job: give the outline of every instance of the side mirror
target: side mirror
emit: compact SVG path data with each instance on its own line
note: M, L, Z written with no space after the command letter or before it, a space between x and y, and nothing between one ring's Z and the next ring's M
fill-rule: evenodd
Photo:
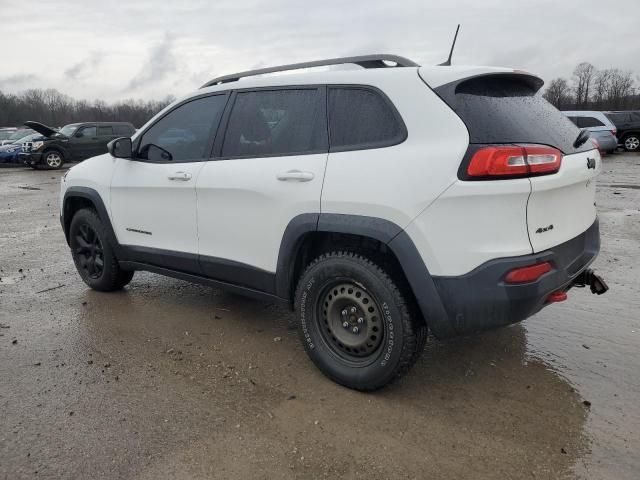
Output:
M125 158L127 159L132 157L132 143L131 138L125 137L121 137L115 139L111 141L107 144L107 149L110 154L114 157L119 158Z
M74 137L78 138L82 138L84 135L83 131L79 131L74 134Z

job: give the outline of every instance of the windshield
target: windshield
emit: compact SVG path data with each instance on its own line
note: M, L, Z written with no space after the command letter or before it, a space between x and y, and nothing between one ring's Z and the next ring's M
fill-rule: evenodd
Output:
M5 131L0 131L0 140L5 140L10 138L10 136L15 132L12 130L9 130Z
M14 141L19 140L28 135L35 133L33 130L27 129L23 129L25 130L19 130L13 133L8 139Z
M58 133L59 133L68 137L71 137L78 127L78 124L69 124L60 129Z

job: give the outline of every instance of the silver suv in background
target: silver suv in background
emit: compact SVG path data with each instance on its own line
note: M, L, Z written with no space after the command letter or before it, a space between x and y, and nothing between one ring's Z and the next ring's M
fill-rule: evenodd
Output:
M597 140L600 152L613 153L617 147L618 143L617 136L617 128L603 112L595 111L562 111L577 127L588 130L591 138Z

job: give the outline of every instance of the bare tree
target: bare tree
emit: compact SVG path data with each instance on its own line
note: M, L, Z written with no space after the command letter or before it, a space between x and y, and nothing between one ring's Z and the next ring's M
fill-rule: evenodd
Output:
M557 108L561 109L567 106L571 101L571 90L566 79L562 78L557 78L552 80L542 96Z
M610 80L607 93L607 103L611 109L620 109L627 108L627 104L631 102L634 91L634 83L631 71L622 71L618 69L612 69L610 72Z
M578 107L585 107L588 103L590 99L590 91L596 71L595 67L591 64L587 62L581 62L574 70L573 74L574 88L576 99L576 103Z

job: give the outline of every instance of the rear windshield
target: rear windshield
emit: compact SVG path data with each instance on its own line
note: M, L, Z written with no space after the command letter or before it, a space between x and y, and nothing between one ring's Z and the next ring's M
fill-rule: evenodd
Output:
M557 148L566 154L593 149L591 142L587 142L577 149L572 146L580 131L569 119L537 93L537 88L525 78L493 76L483 76L464 81L457 84L450 84L439 87L435 90L462 119L468 128L471 143L485 144L500 143L531 143L549 145Z

